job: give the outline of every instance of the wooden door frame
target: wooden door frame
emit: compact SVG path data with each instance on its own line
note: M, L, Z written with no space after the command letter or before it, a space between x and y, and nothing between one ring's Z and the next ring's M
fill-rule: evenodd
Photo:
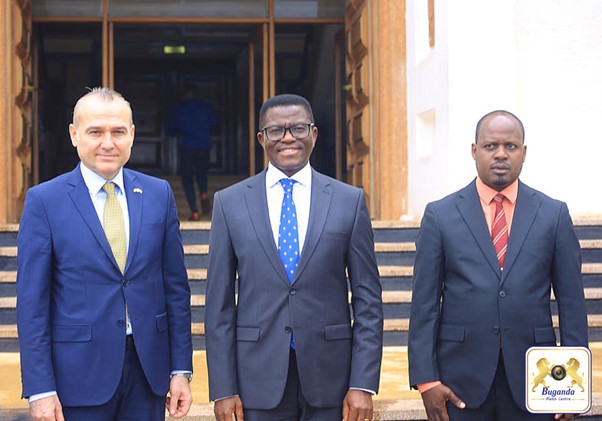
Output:
M262 50L261 66L262 78L262 103L276 94L275 65L276 48L275 43L275 35L276 25L297 24L342 24L345 20L336 18L276 18L274 11L274 0L268 0L268 16L261 18L222 18L186 17L179 18L167 17L109 17L109 0L102 0L102 11L100 16L76 17L60 16L31 18L33 23L53 22L58 23L66 22L77 23L100 23L102 32L102 86L114 87L115 83L114 65L115 41L114 37L115 23L126 23L153 24L158 23L181 24L231 24L258 25ZM254 78L250 78L249 87L249 174L255 174L256 119ZM256 49L249 41L249 74L255 76L256 68L251 69L251 63L256 53ZM341 159L337 159L337 177L342 177L343 169L339 168ZM264 153L264 165L267 165L267 157ZM11 0L0 0L10 4ZM12 0L18 2L31 0ZM338 152L343 154L342 149Z
M261 44L262 58L261 62L262 86L262 103L269 98L271 88L270 82L273 78L272 74L273 70L270 64L274 62L274 58L270 57L273 52L269 47L269 23L263 23L252 35L249 40L248 45L249 62L248 65L249 82L248 95L248 110L249 120L248 124L249 136L249 176L256 175L256 155L257 129L256 124L257 120L256 107L255 64L255 43ZM266 156L264 153L264 166L267 165Z

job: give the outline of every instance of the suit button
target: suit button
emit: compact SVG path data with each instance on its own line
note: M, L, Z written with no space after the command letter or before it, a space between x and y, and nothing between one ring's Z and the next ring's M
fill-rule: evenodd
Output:
M289 290L289 294L291 295L295 295L297 293L296 289L292 288Z
M117 322L117 324L119 327L123 327L125 325L125 321L123 319L119 319Z
M284 330L286 334L287 333L288 334L292 332L292 331L291 327L287 326L286 326Z
M123 287L127 287L127 286L129 283L130 282L125 279L122 280L122 285Z
M504 298L506 295L505 290L504 292L503 290L499 292L499 296L502 298Z
M499 326L493 326L492 331L493 329L493 333L497 335L498 333L499 335L500 330Z

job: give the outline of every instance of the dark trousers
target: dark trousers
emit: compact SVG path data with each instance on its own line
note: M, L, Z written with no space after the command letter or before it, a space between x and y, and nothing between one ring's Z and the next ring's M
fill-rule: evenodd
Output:
M196 197L194 184L195 176L201 193L207 192L207 178L209 163L209 157L210 151L206 150L194 150L182 149L180 159L182 183L186 196L191 211L198 211L198 206L196 202Z
M296 420L303 421L340 421L342 418L342 401L341 406L333 408L318 408L310 406L305 399L301 390L297 365L296 354L292 348L289 360L289 366L287 379L283 397L281 401L276 408L269 410L262 410L244 409L245 421L292 421Z
M513 399L508 381L506 375L503 359L500 357L493 384L485 401L479 408L472 408L458 409L453 404L447 403L447 408L450 421L535 421L553 420L554 414L533 414L521 409Z
M165 421L165 396L157 396L151 390L139 361L133 342L130 338L126 347L124 366L121 379L114 395L106 404L98 406L80 407L63 407L63 412L66 421Z

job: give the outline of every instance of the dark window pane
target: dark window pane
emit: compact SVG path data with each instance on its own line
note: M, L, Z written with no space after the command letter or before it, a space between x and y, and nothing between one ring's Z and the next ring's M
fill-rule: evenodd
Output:
M69 0L34 0L32 3L32 13L34 17L102 17L102 0L81 0L77 1Z
M334 18L343 19L344 13L345 0L274 0L274 13L276 18Z
M267 0L111 0L109 7L109 17L198 17L221 18L262 18L267 17Z

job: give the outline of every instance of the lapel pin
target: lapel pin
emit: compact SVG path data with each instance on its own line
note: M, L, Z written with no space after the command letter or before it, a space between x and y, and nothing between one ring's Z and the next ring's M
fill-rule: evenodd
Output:
M133 193L135 193L142 194L143 192L144 191L140 188L133 188Z

